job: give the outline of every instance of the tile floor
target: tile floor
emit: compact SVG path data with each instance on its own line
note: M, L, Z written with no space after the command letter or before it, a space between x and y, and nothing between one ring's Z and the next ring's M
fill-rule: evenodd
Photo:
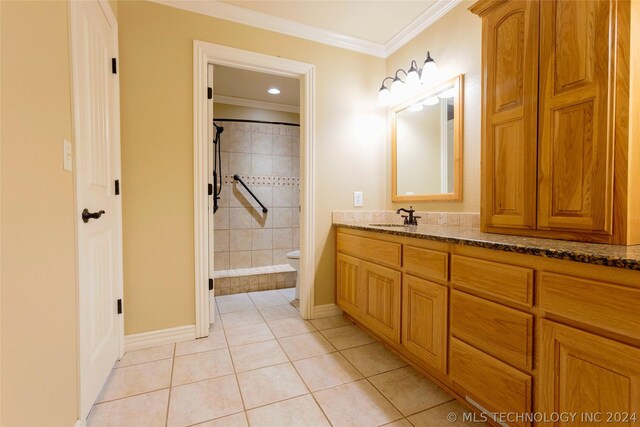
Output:
M266 426L270 427L343 426L426 426L431 427L461 425L463 408L449 395L398 358L368 333L342 316L304 321L292 305L293 289L277 290L216 297L218 313L208 338L151 348L127 353L113 370L88 419L88 427L163 426L171 427L196 426L207 427ZM453 412L458 416L458 423L447 422L447 415Z

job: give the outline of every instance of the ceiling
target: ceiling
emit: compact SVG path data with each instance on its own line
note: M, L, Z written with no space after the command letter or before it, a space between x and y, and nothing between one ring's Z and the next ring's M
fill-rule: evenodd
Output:
M154 2L181 9L247 25L379 57L386 58L435 22L463 0L150 0Z
M376 1L372 0L362 1L317 1L313 0L305 1L273 1L269 0L257 1L243 1L223 1L226 3L310 26L379 44L385 44L435 3L435 0L394 0Z
M284 104L290 106L299 106L300 93L299 90L299 80L295 79L224 66L218 65L214 65L214 101L223 103L236 102L243 99L280 104ZM280 89L281 93L277 95L268 94L267 90L272 87ZM225 100L224 97L228 97L237 98L234 100Z

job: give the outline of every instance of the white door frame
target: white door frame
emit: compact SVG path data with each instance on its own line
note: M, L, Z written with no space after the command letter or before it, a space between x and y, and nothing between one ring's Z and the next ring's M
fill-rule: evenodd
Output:
M300 139L301 149L301 223L300 245L301 255L300 272L300 311L303 318L308 319L313 316L314 300L315 254L315 208L314 204L315 180L315 65L201 41L194 40L194 87L194 226L195 258L195 315L196 337L208 336L209 318L208 264L209 260L208 233L208 200L207 185L209 181L207 158L208 149L207 126L207 64L210 63L299 79L301 83L300 87L301 123Z
M114 56L116 56L118 73L112 76L116 83L114 87L116 88L111 95L112 102L109 113L113 117L112 140L114 147L114 178L121 179L120 118L119 85L118 23L108 0L96 0L105 16L111 28L111 34L115 48ZM122 190L116 200L117 208L115 213L116 217L116 234L115 238L117 251L116 260L117 265L116 282L116 298L123 299L123 284L122 201L121 196ZM78 342L77 353L78 360L77 367L78 375L77 379L78 393L78 419L75 426L84 426L86 422L86 414L81 413L83 408L82 393L83 358L81 340L81 332L80 325L83 320L80 315L80 303L79 298L76 302L77 330L77 338ZM72 88L72 101L74 139L77 144L77 113L75 109L75 98L80 92L78 81L72 78L71 84ZM117 320L118 350L118 360L124 355L124 315L119 315ZM74 146L74 157L73 174L76 215L79 214L77 195L77 173L78 167L76 151ZM76 229L76 287L78 294L80 291L78 236ZM73 26L73 20L78 19L78 15L71 10L74 6L72 1L69 8L69 27ZM71 53L71 66L75 67L72 51Z

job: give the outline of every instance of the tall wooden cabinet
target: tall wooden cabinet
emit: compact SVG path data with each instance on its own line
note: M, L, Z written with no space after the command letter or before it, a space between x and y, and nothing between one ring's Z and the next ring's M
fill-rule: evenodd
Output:
M628 187L640 179L640 131L637 126L640 109L640 95L631 91L640 70L638 29L640 25L637 2L610 0L528 0L524 1L482 0L471 6L471 11L483 17L483 78L482 231L622 244L640 244L640 194Z

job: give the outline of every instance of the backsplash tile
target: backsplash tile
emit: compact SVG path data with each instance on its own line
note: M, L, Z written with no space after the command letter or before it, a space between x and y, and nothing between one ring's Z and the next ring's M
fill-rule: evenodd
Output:
M418 225L428 225L479 229L480 223L480 213L454 212L436 212L416 211L414 215L419 216ZM394 211L332 211L332 223L361 224L376 224L380 223L403 224L403 218Z

